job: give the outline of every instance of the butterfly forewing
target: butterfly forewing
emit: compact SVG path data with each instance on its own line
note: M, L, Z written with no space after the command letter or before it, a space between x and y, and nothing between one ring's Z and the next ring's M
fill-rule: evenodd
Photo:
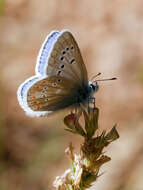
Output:
M57 33L53 35L52 33L51 36L56 36L57 39L56 40L51 51L50 55L48 56L47 63L45 69L45 73L49 76L60 76L71 79L77 82L82 84L83 83L87 84L88 80L87 79L87 72L81 55L78 46L71 33L67 31L62 31L59 36ZM44 59L45 58L45 54L43 55L42 53L42 58L40 59ZM49 37L50 39L52 38L50 37ZM45 50L46 52L46 47Z
M53 46L57 40L60 35L60 32L56 31L54 31L50 33L51 34L47 36L44 42L45 43L43 43L38 55L37 60L36 69L35 67L36 74L38 74L39 76L39 74L43 76L44 75L46 75L45 68L47 66L49 57L50 57L51 52L53 48Z

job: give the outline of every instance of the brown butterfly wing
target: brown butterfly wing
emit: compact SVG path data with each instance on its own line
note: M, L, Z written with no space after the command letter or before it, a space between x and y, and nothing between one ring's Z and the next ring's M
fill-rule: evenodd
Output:
M70 80L71 79L66 79L60 76L52 76L40 80L30 87L27 94L27 102L29 107L34 111L55 111L60 109L65 108L75 103L76 102L77 92L77 84Z
M84 84L88 84L87 71L82 58L80 51L76 42L74 38L71 33L67 31L63 31L59 37L54 45L53 49L50 56L49 57L46 72L48 76L61 76L65 78L70 79L75 82L76 82L81 85L84 83Z

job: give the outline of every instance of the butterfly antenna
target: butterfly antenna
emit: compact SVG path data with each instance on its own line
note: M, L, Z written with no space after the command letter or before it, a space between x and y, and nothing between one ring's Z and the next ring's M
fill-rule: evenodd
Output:
M90 81L92 81L98 76L102 74L100 72L98 73L92 77Z
M114 77L113 78L103 79L95 80L94 82L100 81L104 81L115 80L118 78Z

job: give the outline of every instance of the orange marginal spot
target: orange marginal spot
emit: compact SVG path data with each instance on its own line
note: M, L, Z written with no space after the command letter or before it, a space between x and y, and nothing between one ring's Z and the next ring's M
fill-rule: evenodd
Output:
M37 110L40 110L40 106L38 104L37 106Z
M37 85L36 84L34 88L39 89L39 86Z
M47 81L42 81L41 84L45 84L46 82Z
M37 104L37 101L33 101L33 104Z
M33 96L31 97L34 99L37 97Z

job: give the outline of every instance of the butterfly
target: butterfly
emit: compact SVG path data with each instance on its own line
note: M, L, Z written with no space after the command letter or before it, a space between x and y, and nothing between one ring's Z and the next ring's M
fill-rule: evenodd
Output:
M20 105L28 116L45 116L56 111L66 108L70 107L77 107L88 102L91 97L92 100L94 92L98 91L98 86L97 82L88 81L87 71L82 57L78 46L73 36L70 31L66 30L62 30L61 32L57 31L52 31L46 38L39 52L36 65L35 71L35 75L29 78L23 83L19 86L17 93L18 100Z

